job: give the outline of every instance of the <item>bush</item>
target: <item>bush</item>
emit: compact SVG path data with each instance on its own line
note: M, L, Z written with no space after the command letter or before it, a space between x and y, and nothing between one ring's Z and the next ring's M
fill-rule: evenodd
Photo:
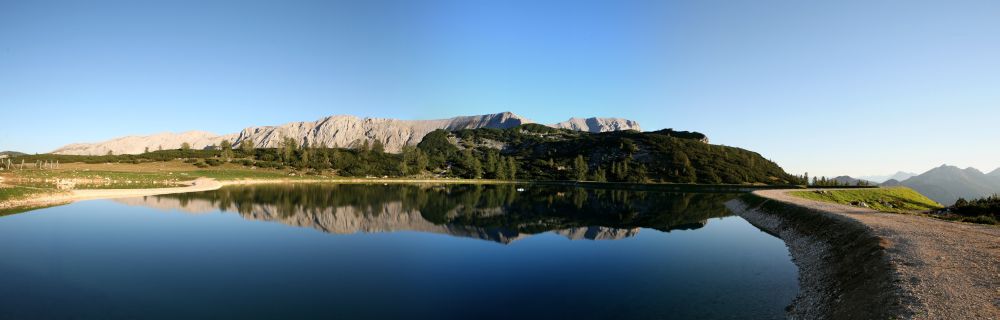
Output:
M205 160L205 163L210 166L219 166L223 164L224 162L218 159L211 158Z
M953 206L949 208L951 213L961 216L963 221L987 224L997 224L997 221L1000 220L1000 195L994 195L985 198L969 200L959 199Z

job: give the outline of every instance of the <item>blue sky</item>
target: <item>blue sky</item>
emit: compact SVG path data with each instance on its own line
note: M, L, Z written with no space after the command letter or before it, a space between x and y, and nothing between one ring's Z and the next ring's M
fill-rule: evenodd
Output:
M230 133L247 126L310 120L333 114L420 119L511 111L540 122L557 122L573 116L616 116L638 120L646 130L672 128L705 132L714 142L758 151L793 173L860 175L925 170L943 163L994 170L1000 161L1000 1L589 1L385 1L0 1L0 149L46 152L66 143L104 140L122 135L194 130Z

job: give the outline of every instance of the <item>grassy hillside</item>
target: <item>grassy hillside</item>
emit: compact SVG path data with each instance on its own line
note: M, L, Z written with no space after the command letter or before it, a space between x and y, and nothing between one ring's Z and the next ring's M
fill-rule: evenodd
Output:
M941 209L941 205L910 188L904 187L890 187L886 188L875 188L839 190L794 191L789 194L813 200L831 202L856 206L865 206L878 211L900 213Z

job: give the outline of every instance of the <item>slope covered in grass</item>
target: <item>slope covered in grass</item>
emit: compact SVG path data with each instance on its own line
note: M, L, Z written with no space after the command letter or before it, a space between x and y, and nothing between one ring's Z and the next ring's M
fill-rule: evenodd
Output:
M878 211L902 213L906 212L936 210L942 208L940 204L907 187L889 187L887 188L875 188L831 190L795 191L789 193L792 195L813 200L831 202L849 205L867 207Z

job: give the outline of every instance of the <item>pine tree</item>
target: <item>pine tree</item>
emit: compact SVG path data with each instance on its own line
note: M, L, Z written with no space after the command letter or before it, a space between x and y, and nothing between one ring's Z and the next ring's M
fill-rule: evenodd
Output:
M428 155L421 149L417 148L416 150L415 167L416 172L419 173L426 169L427 169L430 160Z
M600 167L599 167L594 171L592 179L595 181L600 182L607 182L606 174L604 169Z
M498 162L496 167L495 178L499 180L506 180L508 179L506 162L504 157L500 156L497 162Z
M226 140L222 140L219 145L221 150L221 156L227 161L229 161L233 156L232 148L232 144L230 141Z
M297 149L297 143L294 138L287 137L282 140L282 152L281 154L283 163L290 165L294 161L295 153Z
M408 166L407 161L400 161L398 165L398 169L400 177L401 176L407 176L410 171L409 164Z
M647 172L646 166L643 164L637 165L632 175L630 180L634 182L636 182L643 183L648 181Z
M466 171L467 169L467 178L472 178L477 179L482 178L483 171L482 164L477 157L475 157L471 149L466 149L463 151L462 164Z
M517 175L518 169L516 162L513 156L507 158L507 174L510 180L515 180L517 179Z
M253 157L255 149L253 143L254 142L250 139L244 139L240 144L240 149L243 154L244 157Z
M589 170L587 164L582 155L578 155L574 162L574 168L576 175L576 180L581 181L586 180L586 175Z
M490 150L487 154L485 165L485 172L489 175L495 178L499 179L498 174L498 155L496 151Z
M309 165L311 161L311 153L310 149L306 148L303 148L299 153L299 163L298 163L300 167L305 167ZM308 146L308 144L304 144L304 146Z

